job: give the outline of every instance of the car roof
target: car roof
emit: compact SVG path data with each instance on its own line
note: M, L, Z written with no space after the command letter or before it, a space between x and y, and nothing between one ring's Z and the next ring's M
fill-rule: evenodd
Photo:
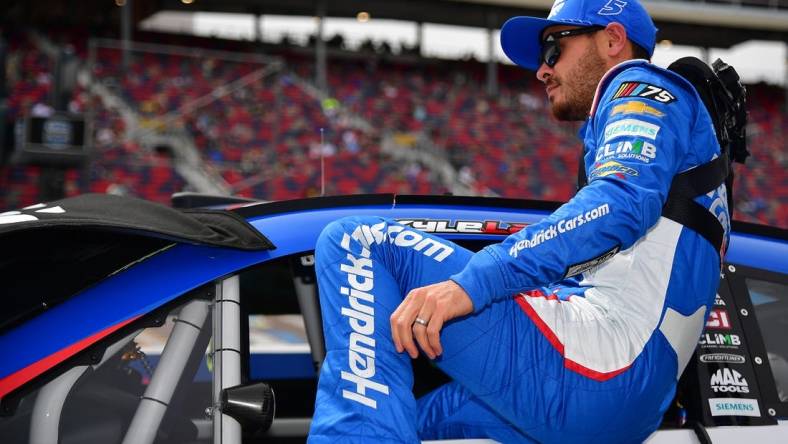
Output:
M372 215L410 221L431 222L441 236L455 240L502 241L506 227L513 223L535 223L558 207L560 203L491 198L442 196L399 196L384 194L317 198L267 203L233 203L228 208L245 219L274 245L274 249L248 251L212 246L165 242L137 252L138 258L124 257L128 263L108 276L96 276L96 281L36 315L0 332L0 345L5 353L5 359L0 360L0 398L4 396L132 322L173 301L184 294L259 263L294 254L313 250L318 235L327 224L344 216ZM727 262L788 274L788 238L785 231L752 225L734 224L739 231L732 233ZM500 234L462 232L452 225L458 221L489 222L497 225Z

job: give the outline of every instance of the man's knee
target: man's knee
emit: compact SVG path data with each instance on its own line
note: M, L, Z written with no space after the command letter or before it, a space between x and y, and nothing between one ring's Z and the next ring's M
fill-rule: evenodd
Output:
M344 234L351 235L358 229L363 226L373 226L382 223L391 222L384 218L376 216L347 216L329 223L323 230L318 239L318 246L322 240L331 240L335 242L340 241L344 236Z
M453 253L455 249L450 243L400 224L393 220L375 216L353 216L340 219L328 225L324 230L318 242L317 250L326 248L326 243L341 247L340 251L360 254L368 259L376 249L375 246L391 245L392 247L401 248L416 252L440 262Z
M329 223L320 234L317 241L315 250L318 269L324 264L332 263L337 259L332 256L338 255L342 257L349 253L368 257L371 252L371 245L375 243L374 236L370 236L370 227L383 226L392 221L376 216L348 216Z

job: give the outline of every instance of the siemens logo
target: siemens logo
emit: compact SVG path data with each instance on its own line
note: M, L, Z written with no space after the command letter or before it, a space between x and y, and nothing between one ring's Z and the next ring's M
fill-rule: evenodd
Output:
M618 137L625 136L629 136L647 138L651 140L655 140L661 128L657 125L636 119L623 119L609 124L605 127L604 134L604 144Z
M737 398L710 398L709 401L711 416L738 416L759 417L761 416L757 399Z

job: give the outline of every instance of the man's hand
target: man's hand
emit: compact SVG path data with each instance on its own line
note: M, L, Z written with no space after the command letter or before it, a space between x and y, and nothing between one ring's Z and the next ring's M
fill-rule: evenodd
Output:
M413 340L415 338L422 350L432 359L442 354L442 348L440 342L440 332L444 323L454 318L470 314L473 310L472 301L463 288L451 280L445 281L412 290L390 317L393 338L396 349L400 353L405 349L414 360L418 355L418 350Z

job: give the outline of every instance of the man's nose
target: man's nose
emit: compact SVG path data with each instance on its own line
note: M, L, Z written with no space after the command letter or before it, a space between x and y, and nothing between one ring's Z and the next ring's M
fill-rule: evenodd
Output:
M542 62L540 66L536 73L536 76L539 81L546 83L548 79L552 76L553 72L553 68L549 67L546 63Z

